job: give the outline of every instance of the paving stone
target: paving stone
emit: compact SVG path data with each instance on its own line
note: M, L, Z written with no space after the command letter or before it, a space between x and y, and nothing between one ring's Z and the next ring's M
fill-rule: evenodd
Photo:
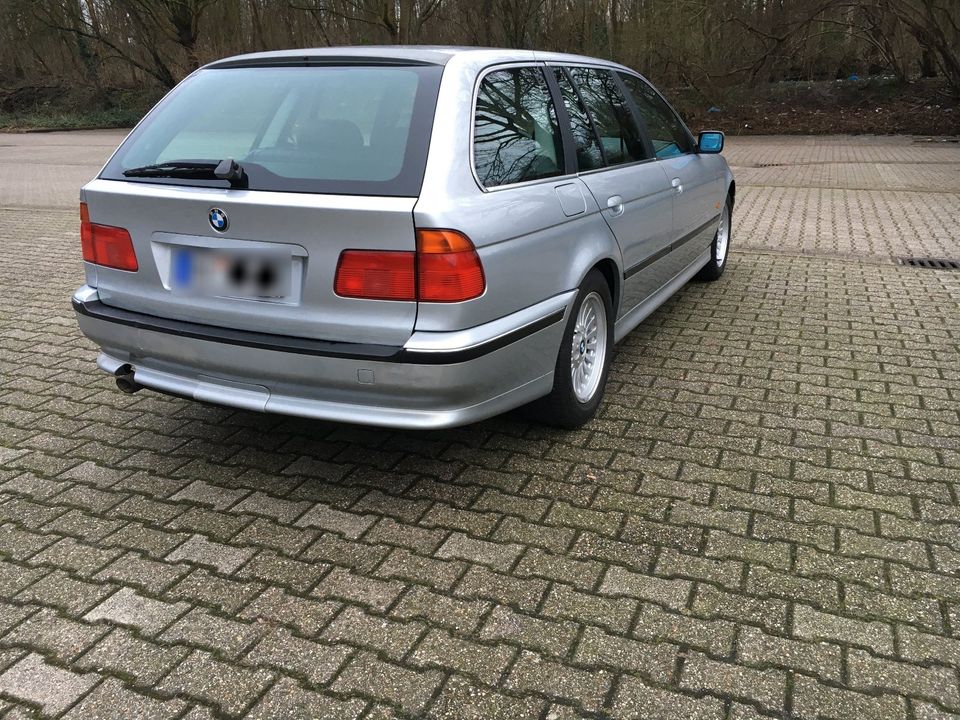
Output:
M891 695L879 695L865 694L822 684L811 678L799 675L794 678L793 705L795 714L801 718L820 718L824 716L844 720L861 720L865 718L880 718L894 720L908 717L904 698Z
M558 697L574 703L588 711L597 711L601 708L612 682L612 675L604 670L581 671L566 665L548 660L532 652L522 651L517 661L513 666L505 683L506 688L522 692L542 693L552 697Z
M401 622L370 615L353 606L347 606L327 625L320 638L331 643L345 643L374 650L388 658L398 661L405 656L425 631L425 626L419 622Z
M391 610L391 616L404 620L417 619L426 620L429 624L447 628L463 634L468 634L476 629L492 604L483 600L464 600L439 594L421 586L414 585L409 588Z
M842 649L840 645L822 642L802 642L767 634L757 628L747 626L740 629L738 645L738 660L748 664L758 666L775 666L815 675L823 679L841 684Z
M123 677L131 683L147 688L151 688L178 663L189 654L189 649L181 647L173 647L161 645L148 641L123 628L118 628L113 630L83 655L79 659L76 664L81 670L105 671Z
M599 588L600 593L610 595L629 596L660 603L670 608L679 609L686 605L692 589L692 582L681 579L666 579L632 572L617 566L612 566L606 572Z
M137 718L141 720L163 720L179 718L188 705L180 699L161 700L142 694L127 688L119 680L108 678L77 704L64 716L65 720L118 720L122 718Z
M383 661L368 653L361 653L352 660L331 685L331 691L343 693L354 693L361 692L400 706L409 713L421 712L443 680L443 674L437 670L414 671L403 666Z
M53 610L42 608L15 626L3 639L3 644L36 649L55 655L60 662L67 663L92 645L107 633L106 628L63 617ZM24 616L18 613L19 619Z
M42 706L45 712L51 715L61 714L91 689L96 684L97 676L90 674L79 674L50 665L39 654L31 653L0 674L0 691L14 697Z
M877 658L862 650L850 649L847 663L851 686L861 690L874 688L931 699L953 710L960 710L960 690L955 672L949 668L934 666L927 668L907 663Z
M351 720L359 717L366 704L364 700L354 699L343 700L305 689L291 679L283 678L276 683L258 703L247 717L251 720L272 720L277 717L287 720L311 720L318 718L333 720Z
M892 626L878 622L869 622L820 612L807 606L798 604L794 607L793 632L798 639L831 641L847 644L865 646L877 653L889 655L893 655L893 633Z
M472 538L460 532L453 532L435 553L437 557L448 559L457 559L466 560L473 563L484 564L502 572L507 570L512 566L523 550L522 546L514 543L498 543Z
M573 644L577 634L577 626L573 623L565 621L552 621L521 614L506 606L497 606L492 610L477 636L484 641L510 642L525 648L533 648L544 654L559 657L566 656Z
M252 620L260 619L291 627L306 636L315 636L340 609L341 604L333 601L318 601L289 594L279 588L270 587L252 601L239 613L239 617Z
M227 714L239 715L253 703L273 680L274 674L266 670L246 668L216 660L211 654L196 649L155 687L160 693L182 697L194 698L215 706Z
M273 668L292 674L302 676L315 685L325 685L344 664L353 651L350 647L315 642L296 636L284 629L278 629L264 637L245 657L245 661L258 666Z
M700 653L693 652L688 656L681 674L680 687L697 691L706 691L727 696L731 695L755 702L768 709L775 710L783 706L787 688L787 672L770 669L758 670L730 663L716 661Z
M91 622L104 619L117 624L130 626L148 634L154 634L166 627L189 610L189 605L183 602L169 603L141 595L129 588L122 588L85 615L84 619Z
M192 563L214 567L219 571L225 574L232 573L252 557L255 551L253 548L239 548L210 541L200 535L194 535L166 556L166 561L173 562L184 560Z
M607 668L614 672L625 672L641 675L661 684L666 684L670 682L677 656L677 647L665 642L642 642L607 633L597 628L587 627L579 639L574 656L574 662L579 665Z
M505 669L517 653L516 649L505 645L485 645L458 638L443 630L431 630L420 642L408 660L414 664L452 670L475 677L487 685L496 686Z
M598 596L594 594L581 592L565 585L554 584L539 613L547 617L568 619L585 624L598 625L621 634L628 630L636 613L639 602L631 598L614 598Z
M208 505L217 510L224 510L235 504L242 498L250 494L250 491L242 488L230 489L210 484L202 480L196 480L169 497L171 501L198 503Z
M265 628L254 623L247 623L218 617L203 608L195 608L174 623L162 634L161 639L165 642L201 647L227 657L236 657L249 647L264 634Z
M401 593L404 587L403 583L396 581L389 581L361 576L342 568L333 568L318 584L311 592L313 597L338 599L364 604L384 612Z
M473 683L464 677L452 675L444 685L430 707L428 716L440 720L490 720L494 718L530 718L543 716L545 701L531 696L519 698L504 694Z
M685 695L672 690L661 689L647 685L639 678L632 676L624 676L620 682L613 703L613 712L616 717L645 718L656 718L660 720L690 720L694 718L701 720L720 720L725 717L724 701L718 698Z
M655 605L646 603L641 605L633 630L633 635L639 639L655 643L666 642L689 645L715 655L728 655L732 653L737 626L732 622L721 619L704 619L684 614L669 612Z
M376 520L376 515L360 515L335 509L323 504L316 504L301 515L295 524L298 526L315 527L325 530L339 533L350 539L358 539Z
M455 589L457 595L469 598L480 598L500 603L513 605L525 611L531 611L539 605L548 588L548 582L538 578L523 579L497 573L480 566L471 566Z

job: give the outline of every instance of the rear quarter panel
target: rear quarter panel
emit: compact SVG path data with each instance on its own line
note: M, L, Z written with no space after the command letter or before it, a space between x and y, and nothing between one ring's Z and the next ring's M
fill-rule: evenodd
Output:
M473 105L477 80L491 64L491 60L474 53L454 57L446 66L440 90L437 113L422 191L414 210L414 223L419 227L455 229L465 233L474 243L483 264L487 286L484 296L464 303L450 304L419 303L416 329L439 331L467 328L499 318L578 286L591 267L603 258L613 260L622 273L622 261L617 243L600 215L596 202L580 179L556 178L486 191L479 186L471 168ZM585 211L570 218L565 215L554 187L574 182L584 195Z

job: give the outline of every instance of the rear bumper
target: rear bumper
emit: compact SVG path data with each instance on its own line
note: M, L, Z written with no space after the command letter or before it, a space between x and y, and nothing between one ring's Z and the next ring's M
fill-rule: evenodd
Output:
M162 392L238 408L335 421L405 428L435 428L462 425L495 415L547 394L553 385L553 371L566 316L576 291L564 293L491 323L456 332L415 332L402 347L331 342L242 331L170 320L114 308L101 303L96 289L84 286L74 295L73 304L82 332L102 349L97 364L110 374L129 364L138 384Z

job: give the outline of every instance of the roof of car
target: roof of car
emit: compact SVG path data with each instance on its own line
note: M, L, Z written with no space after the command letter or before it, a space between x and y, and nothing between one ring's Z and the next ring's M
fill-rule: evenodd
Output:
M618 64L605 60L570 54L528 50L461 46L396 45L366 45L295 49L245 54L222 59L204 66L210 68L219 68L244 66L325 63L340 61L350 62L373 60L393 64L421 64L446 65L453 57L466 54L473 55L483 55L491 63L517 61L543 61Z

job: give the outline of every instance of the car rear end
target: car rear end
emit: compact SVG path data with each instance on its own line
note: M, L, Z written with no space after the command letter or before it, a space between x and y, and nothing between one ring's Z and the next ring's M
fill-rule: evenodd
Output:
M418 306L469 303L487 291L482 263L469 238L453 229L415 227L414 212L422 184L443 74L443 55L426 58L281 54L226 61L199 70L168 95L131 134L95 180L81 190L81 232L87 282L72 299L82 331L102 348L97 364L118 376L121 389L134 392L141 387L246 409L401 427L451 426L490 415L549 390L549 377L526 378L516 370L517 345L504 352L504 337L543 313L544 308L473 328L450 327L449 332L417 333Z

